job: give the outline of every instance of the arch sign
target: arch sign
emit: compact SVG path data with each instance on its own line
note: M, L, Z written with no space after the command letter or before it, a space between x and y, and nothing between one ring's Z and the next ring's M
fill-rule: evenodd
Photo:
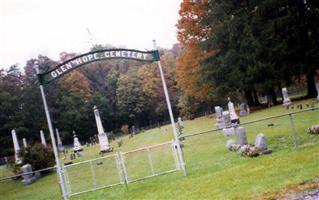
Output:
M141 51L129 49L108 49L102 50L95 51L80 55L66 61L47 71L43 73L37 74L41 85L47 84L51 82L69 72L81 66L92 62L109 59L129 59L147 62L152 62L160 60L158 50L150 51Z
M56 163L57 171L60 181L60 187L62 192L62 196L64 200L68 199L68 195L66 191L65 178L63 167L60 165L53 129L45 95L44 90L44 85L48 84L57 79L77 68L86 64L102 60L113 59L130 59L145 62L157 62L159 69L167 105L175 141L174 144L177 150L179 166L183 172L184 175L186 175L186 171L184 159L182 154L179 140L176 128L168 93L167 87L164 76L161 64L158 50L148 51L143 51L128 49L106 49L104 50L99 50L80 55L70 59L44 72L40 73L39 68L37 61L36 60L35 66L38 78L40 85L41 94L48 125L54 153ZM156 46L155 41L154 42L154 47Z

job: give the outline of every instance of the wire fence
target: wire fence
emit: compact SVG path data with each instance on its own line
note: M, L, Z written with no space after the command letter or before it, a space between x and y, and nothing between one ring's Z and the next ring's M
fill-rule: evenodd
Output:
M32 175L36 173L46 172L51 171L55 171L56 169L56 167L54 166L52 167L50 167L38 170L32 171L33 172L23 173L8 176L4 176L0 177L0 182L2 182L10 180L19 178L25 175ZM3 165L4 169L1 169L1 171L11 172L12 171L5 169L8 168ZM13 174L13 172L11 173Z
M319 107L312 107L312 108L300 110L284 114L264 118L245 122L237 126L244 127L247 139L249 144L254 145L256 140L256 136L260 133L262 133L266 136L267 146L274 152L279 152L295 150L305 147L319 144L319 135L311 134L307 131L311 126L319 124ZM212 129L210 130L188 134L183 134L179 136L185 146L184 149L185 157L188 167L191 168L201 170L210 166L214 163L219 166L227 166L230 154L227 154L228 150L226 146L227 141L231 139L235 142L237 139L236 134L228 136L224 135L223 129ZM319 162L318 157L314 162ZM192 162L187 162L187 161L192 160Z
M64 174L68 196L72 196L113 186L127 184L148 178L168 173L174 172L180 169L177 158L177 154L175 148L174 143L172 141L142 148L127 152L121 152L103 157L64 166Z
M319 107L314 107L308 109L300 110L283 114L250 121L239 124L239 126L246 127L246 129L256 132L262 132L263 128L265 129L264 132L267 133L271 130L271 132L283 132L283 127L289 126L291 131L290 135L293 141L295 147L302 143L306 142L305 138L305 134L299 136L298 132L302 133L307 132L308 128L315 124L319 124L319 110L318 112ZM223 133L223 128L213 129L201 132L178 136L182 139L208 134L215 133ZM284 134L287 136L289 134ZM285 129L288 130L290 129Z

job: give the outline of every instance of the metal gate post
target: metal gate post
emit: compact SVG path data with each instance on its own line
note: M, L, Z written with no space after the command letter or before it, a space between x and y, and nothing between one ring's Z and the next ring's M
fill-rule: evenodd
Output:
M63 173L61 169L61 167L58 155L57 147L54 135L54 133L51 120L49 111L45 95L43 86L39 80L40 85L40 89L43 103L46 116L52 144L53 151L55 159L57 170L58 175L60 184L60 188L62 192L62 196L64 200L67 200L68 198L66 191ZM38 76L40 74L38 61L35 61L34 66L35 69Z
M170 101L167 87L164 75L160 60L159 62L158 60L157 62L160 72L161 79L165 96L168 109L171 123L172 128L174 136L175 141L175 145L177 149L178 156L180 165L184 176L186 176L186 170L185 163L180 145L180 140L179 140L175 124L172 110ZM154 51L155 50L157 49L155 40L153 40Z

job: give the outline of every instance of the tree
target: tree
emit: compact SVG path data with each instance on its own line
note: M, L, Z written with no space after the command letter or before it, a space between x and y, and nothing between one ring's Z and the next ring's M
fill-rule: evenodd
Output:
M207 14L207 5L208 1L188 1L184 0L181 4L181 7L179 12L180 18L177 25L178 31L178 39L181 43L181 51L177 58L175 71L177 84L181 91L179 102L179 106L182 114L187 114L187 116L193 115L198 109L191 109L191 110L183 106L189 106L190 101L199 103L205 101L209 101L212 99L210 93L214 87L206 82L202 80L201 67L201 63L207 56L212 54L214 52L208 51L204 51L200 48L199 44L209 36L212 30L209 26L204 26L200 21L201 17ZM200 106L196 106L196 108L200 108Z
M293 78L309 71L312 75L311 82L313 86L313 79L314 69L317 65L318 61L318 45L314 45L318 39L318 29L316 24L318 24L317 9L318 5L312 1L306 2L297 0L295 1L281 1L265 0L263 1L209 1L207 7L208 12L199 20L202 25L211 27L213 34L201 42L201 46L205 51L215 50L216 54L206 59L202 67L205 82L213 81L214 85L219 84L215 89L216 94L225 95L232 93L244 92L247 95L256 90L271 94L276 102L275 88L281 88L282 85L287 85L291 84Z
M143 112L145 104L145 99L144 99L142 91L140 89L140 80L136 73L135 74L135 70L129 70L127 74L123 75L120 75L120 77L118 81L118 87L116 92L117 96L117 103L119 115L121 118L123 123L127 123L131 126L137 123L141 123L141 125L145 124L145 118L143 118Z

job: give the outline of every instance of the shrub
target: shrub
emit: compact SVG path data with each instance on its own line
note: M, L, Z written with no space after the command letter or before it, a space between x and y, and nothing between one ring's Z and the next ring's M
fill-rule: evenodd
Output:
M32 166L32 170L37 170L54 166L55 165L55 161L53 152L52 148L48 146L46 147L44 146L40 143L35 143L33 146L25 149L21 149L20 154L20 155L22 158L23 165L25 164L29 164Z

